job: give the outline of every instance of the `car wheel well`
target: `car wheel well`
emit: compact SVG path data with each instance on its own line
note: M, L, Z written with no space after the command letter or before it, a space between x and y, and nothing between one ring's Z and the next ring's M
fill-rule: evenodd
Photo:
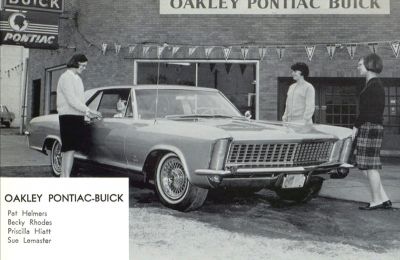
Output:
M143 172L145 176L146 182L150 180L154 180L154 178L159 160L166 154L172 152L168 150L154 150L148 155L144 164L143 171Z
M51 150L54 142L57 140L53 138L46 138L43 145L43 150L47 155L47 150Z

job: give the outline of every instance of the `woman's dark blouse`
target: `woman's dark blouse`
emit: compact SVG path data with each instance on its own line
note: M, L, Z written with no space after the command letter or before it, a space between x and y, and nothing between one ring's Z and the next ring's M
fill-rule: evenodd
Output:
M368 81L365 89L361 92L359 102L359 114L354 125L358 128L364 123L367 122L383 125L383 115L385 103L385 94L383 86L381 80L378 78L373 78Z

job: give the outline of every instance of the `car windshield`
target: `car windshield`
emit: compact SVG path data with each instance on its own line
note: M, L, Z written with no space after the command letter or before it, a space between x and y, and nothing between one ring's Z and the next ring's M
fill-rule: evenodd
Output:
M193 117L242 117L240 113L223 95L218 92L202 90L163 89L158 89L157 118L170 118ZM136 95L139 119L154 119L156 112L155 110L156 106L157 89L141 89L136 91Z

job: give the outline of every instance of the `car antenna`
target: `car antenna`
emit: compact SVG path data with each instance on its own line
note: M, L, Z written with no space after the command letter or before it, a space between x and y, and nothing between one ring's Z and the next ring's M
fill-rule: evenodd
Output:
M157 121L158 104L159 92L159 86L160 70L160 60L158 60L157 70L157 74L156 85L157 85L156 90L156 94L155 111L155 116L154 125Z

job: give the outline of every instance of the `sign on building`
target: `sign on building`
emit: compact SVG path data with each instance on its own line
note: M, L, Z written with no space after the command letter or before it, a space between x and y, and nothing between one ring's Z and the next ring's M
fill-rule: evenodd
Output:
M31 11L32 12L19 12L1 11L0 22L0 44L19 45L28 48L53 49L57 49L58 47L59 13L47 13Z
M20 10L29 10L44 11L49 12L62 13L64 8L64 4L63 0L3 0L4 4L3 3L3 8L15 9Z
M246 15L320 15L324 14L349 15L375 15L390 14L390 0L160 0L160 14L184 14L197 15L201 14L224 15L231 15L235 14Z

